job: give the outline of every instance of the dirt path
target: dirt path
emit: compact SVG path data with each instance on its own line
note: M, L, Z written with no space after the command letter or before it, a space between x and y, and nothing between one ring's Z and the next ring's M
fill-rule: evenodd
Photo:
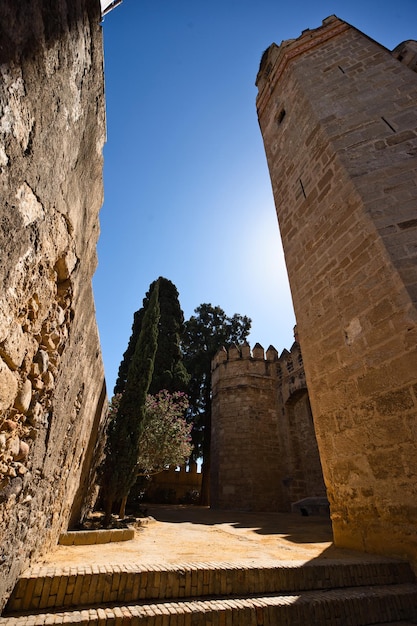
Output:
M358 554L333 547L330 521L320 517L301 517L296 514L252 513L213 511L205 507L169 506L151 506L147 513L151 517L147 523L137 528L134 539L130 541L88 546L59 546L42 560L43 564L78 566L94 563L98 565L136 563L145 564L235 562L251 564L261 561L265 563L280 561L307 561L317 558L354 558Z

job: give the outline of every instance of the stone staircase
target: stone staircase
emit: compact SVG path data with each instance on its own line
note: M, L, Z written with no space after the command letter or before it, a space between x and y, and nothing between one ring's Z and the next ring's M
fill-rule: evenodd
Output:
M329 625L352 626L378 625L383 626L407 626L417 623L417 585L411 569L406 562L369 556L356 559L336 560L317 559L309 562L277 562L275 566L240 563L181 564L147 567L138 565L51 568L39 566L28 570L19 580L0 620L0 626L89 625L119 624L125 626L136 624L150 626L312 626Z

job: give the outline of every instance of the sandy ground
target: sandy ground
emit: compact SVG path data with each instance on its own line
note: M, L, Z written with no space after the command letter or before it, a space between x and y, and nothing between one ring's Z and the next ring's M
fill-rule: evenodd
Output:
M94 563L99 565L136 563L147 564L190 563L237 562L252 565L258 563L267 564L278 561L308 561L319 558L332 559L356 559L359 553L335 548L332 543L331 521L321 517L304 517L294 514L260 513L213 511L205 507L171 506L158 505L147 508L149 517L145 524L138 526L133 541L84 546L59 546L38 564L62 566L80 566Z

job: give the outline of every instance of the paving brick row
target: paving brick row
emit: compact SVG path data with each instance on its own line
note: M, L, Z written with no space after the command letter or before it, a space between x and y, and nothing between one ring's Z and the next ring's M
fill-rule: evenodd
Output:
M85 626L117 625L176 626L276 626L306 626L304 624L352 626L369 626L374 623L383 626L409 626L417 621L417 586L409 583L400 585L380 586L369 586L322 591L308 591L295 594L268 595L253 597L214 598L203 600L192 599L144 604L126 605L51 613L40 613L36 615L0 618L0 626L44 626L48 625Z
M377 562L353 562L327 561L319 563L291 562L277 563L276 567L251 567L225 563L197 564L186 564L159 567L129 566L84 567L78 570L74 568L55 569L38 567L25 573L19 580L6 606L6 614L113 603L130 603L140 600L164 600L210 596L249 595L370 585L385 585L412 582L414 577L409 564L401 561L383 559Z

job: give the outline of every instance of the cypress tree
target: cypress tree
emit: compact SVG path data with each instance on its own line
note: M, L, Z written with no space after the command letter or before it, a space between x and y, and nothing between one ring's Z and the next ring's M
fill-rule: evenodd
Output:
M105 524L109 523L113 504L115 500L125 501L132 486L136 480L139 451L139 440L143 425L146 398L152 378L158 341L158 325L160 316L159 299L159 285L155 284L148 305L144 312L141 327L127 372L125 388L116 414L109 425L106 446L106 457L103 465L102 478L102 486L104 491L105 507Z
M179 303L179 294L174 284L164 277L160 277L150 284L149 290L143 300L142 308L135 312L130 340L120 365L114 390L114 394L123 393L126 386L128 370L142 326L145 313L149 305L154 289L158 287L158 298L160 309L160 316L158 326L158 344L155 357L154 370L149 393L155 394L164 389L170 392L179 391L186 391L189 379L187 371L182 361L180 343L184 325L184 316Z

